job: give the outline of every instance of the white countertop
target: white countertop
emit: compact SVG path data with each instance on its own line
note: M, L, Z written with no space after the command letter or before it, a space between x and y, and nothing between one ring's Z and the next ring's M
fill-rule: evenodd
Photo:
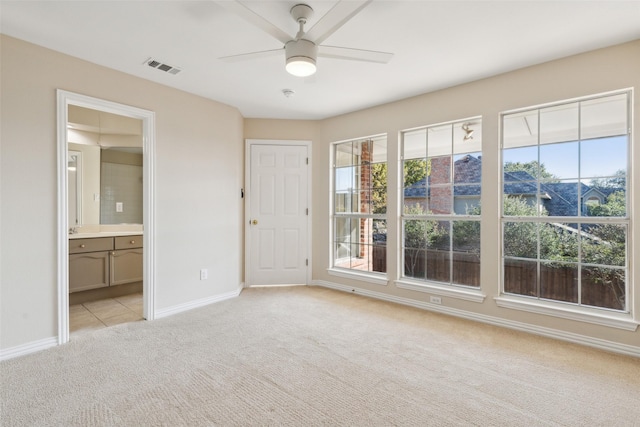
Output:
M143 231L103 231L101 232L85 233L81 233L69 234L69 239L95 238L106 237L131 236L139 235L143 235Z

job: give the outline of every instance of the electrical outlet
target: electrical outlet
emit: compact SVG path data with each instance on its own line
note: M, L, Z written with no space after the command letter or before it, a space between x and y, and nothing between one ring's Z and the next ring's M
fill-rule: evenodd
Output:
M200 280L207 280L208 278L208 270L206 269L201 269L200 272Z
M441 304L442 302L441 297L435 296L430 296L430 302L434 304Z

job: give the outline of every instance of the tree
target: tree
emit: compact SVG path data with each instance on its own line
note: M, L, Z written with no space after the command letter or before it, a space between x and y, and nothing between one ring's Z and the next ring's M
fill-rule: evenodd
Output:
M587 214L590 216L596 216L601 217L605 216L610 217L621 217L626 215L626 200L624 191L615 191L608 196L605 204L591 205L587 205Z
M504 254L508 256L528 258L536 258L537 254L537 235L536 224L531 222L507 222L504 227L504 233L503 237L504 245ZM504 201L504 212L505 216L523 217L533 216L537 216L538 212L536 207L530 204L521 196L505 196Z
M386 213L387 199L387 163L375 163L371 165L371 179L372 191L371 195L372 205L372 213L377 214L382 214Z
M523 171L529 173L533 178L552 182L560 180L557 176L547 171L545 165L541 164L537 161L531 161L529 162L506 162L503 168L504 172L510 172Z
M584 236L582 240L582 252L585 262L607 266L615 266L624 267L626 258L626 230L624 226L613 224L594 224L583 226ZM599 285L607 287L617 300L618 306L613 308L624 309L626 294L625 286L626 280L624 269L620 269L604 267L588 267L585 276L593 285ZM593 216L621 217L626 215L626 200L624 191L616 191L608 196L605 204L588 206L588 215Z
M414 219L404 220L404 235L405 275L411 277L416 277L419 272L424 273L421 269L420 260L424 261L425 258L424 249L434 246L438 242L442 239L448 237L448 230L445 230L436 220ZM407 208L407 215L424 215L423 207L418 206Z
M614 267L624 267L626 258L626 232L623 226L612 224L600 224L586 227L585 235L582 239L581 249L584 262L594 264L599 264L599 266L589 266L583 267L583 281L595 286L605 286L617 302L617 307L610 303L605 307L619 309L623 309L625 305L626 291L626 275L624 269ZM595 300L592 304L599 305L603 303Z
M453 240L452 241L454 251L461 252L471 253L479 256L480 252L480 221L454 221L452 229ZM466 209L466 214L469 215L480 216L481 212L481 208L479 204Z
M420 181L426 177L430 175L431 169L431 164L430 160L424 159L411 159L405 161L403 166L404 178L404 187L406 188Z
M626 186L626 171L623 169L618 169L612 177L604 178L596 178L592 179L590 185L595 188L611 188L624 189Z

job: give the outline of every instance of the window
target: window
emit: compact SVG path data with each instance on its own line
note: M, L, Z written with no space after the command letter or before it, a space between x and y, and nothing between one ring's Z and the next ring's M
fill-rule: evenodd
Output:
M368 272L386 272L386 238L387 234L386 219L387 193L387 157L386 136L378 136L337 143L333 144L333 267Z
M629 180L629 94L625 93L594 97L511 113L502 115L502 162L503 190L502 205L503 293L548 301L561 302L584 307L629 311L629 253L628 242L630 219L628 208Z
M403 277L452 285L460 285L479 288L480 282L480 207L482 162L481 153L481 117L467 120L447 123L402 132L403 200L402 231Z

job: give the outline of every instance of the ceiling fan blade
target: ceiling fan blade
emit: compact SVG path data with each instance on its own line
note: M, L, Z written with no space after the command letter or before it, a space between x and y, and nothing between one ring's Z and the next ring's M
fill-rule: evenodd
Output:
M293 38L291 36L243 4L239 0L231 1L217 0L216 3L228 10L235 13L242 18L251 23L268 34L285 44Z
M320 44L365 7L373 0L364 0L350 1L340 1L331 9L305 34L305 38L314 42L319 45Z
M320 45L318 52L318 56L331 58L352 60L379 63L387 63L392 59L393 55L392 53L359 49L355 49L349 48Z
M274 56L279 54L281 55L283 51L283 47L278 49L260 51L241 54L219 57L218 59L222 60L226 62L234 62L252 59L256 59L261 58Z

